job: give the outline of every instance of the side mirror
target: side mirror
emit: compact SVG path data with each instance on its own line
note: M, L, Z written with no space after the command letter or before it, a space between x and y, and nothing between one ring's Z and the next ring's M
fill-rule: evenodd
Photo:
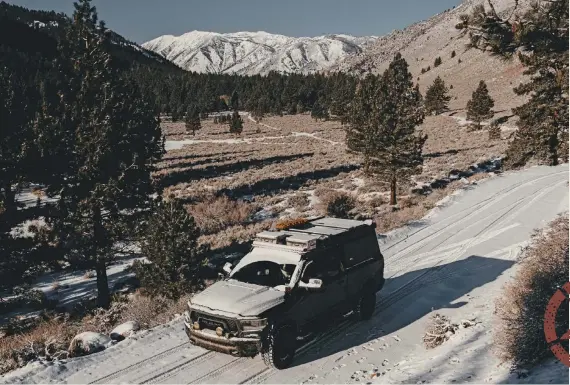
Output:
M223 271L228 274L230 274L232 270L232 264L230 262L226 262L223 267Z
M320 279L312 278L311 280L310 278L308 283L306 283L302 281L299 282L299 286L300 288L304 288L308 290L318 290L322 288L322 280Z

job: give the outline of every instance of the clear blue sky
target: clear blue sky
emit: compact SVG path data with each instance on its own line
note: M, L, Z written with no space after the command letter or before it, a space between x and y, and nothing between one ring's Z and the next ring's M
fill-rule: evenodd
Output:
M401 29L414 22L426 19L435 14L460 4L462 0L94 0L93 4L97 7L100 19L106 20L107 26L130 40L141 43L165 34L179 35L194 30L200 30L218 32L263 31L291 36L314 36L335 33L341 33L359 36L370 35L380 36L388 33L395 29ZM7 0L7 2L33 9L53 10L70 14L73 9L73 0Z

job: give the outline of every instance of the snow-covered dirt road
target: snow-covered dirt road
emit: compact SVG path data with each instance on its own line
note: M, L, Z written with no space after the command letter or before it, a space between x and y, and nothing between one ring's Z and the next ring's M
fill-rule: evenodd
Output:
M360 323L349 320L340 321L299 351L293 367L280 372L266 368L260 358L239 358L211 352L189 345L179 320L139 334L100 353L60 363L37 363L4 377L1 382L48 383L299 383L488 382L568 382L568 369L552 361L520 378L509 373L507 364L500 366L492 352L491 325L494 299L517 268L515 259L535 228L541 228L560 213L568 210L568 164L556 167L535 167L524 171L493 177L452 197L445 207L438 208L420 223L393 232L379 241L386 260L386 286L377 296L377 308L372 320ZM456 321L477 318L478 325L461 330L442 346L428 351L421 345L427 319L434 312L441 312Z

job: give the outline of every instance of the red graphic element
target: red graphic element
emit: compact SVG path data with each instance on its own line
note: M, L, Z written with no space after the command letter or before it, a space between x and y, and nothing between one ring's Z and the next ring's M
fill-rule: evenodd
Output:
M570 368L570 356L560 342L561 341L570 339L570 329L560 337L557 336L556 331L556 325L555 321L557 312L561 305L568 297L568 293L570 293L570 282L567 282L562 288L557 290L555 294L551 298L546 309L544 321L544 331L547 343L550 345L550 349L557 358L559 360L565 365Z

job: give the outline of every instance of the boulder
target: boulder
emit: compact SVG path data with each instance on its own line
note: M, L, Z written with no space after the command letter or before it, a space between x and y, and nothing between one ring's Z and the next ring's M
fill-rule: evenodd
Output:
M111 339L116 341L120 341L131 335L140 329L139 323L135 321L128 321L116 327L111 331L110 335Z
M107 336L103 334L94 332L82 332L74 337L70 344L68 351L71 357L80 356L86 355L98 352L103 350L112 344L112 340Z

